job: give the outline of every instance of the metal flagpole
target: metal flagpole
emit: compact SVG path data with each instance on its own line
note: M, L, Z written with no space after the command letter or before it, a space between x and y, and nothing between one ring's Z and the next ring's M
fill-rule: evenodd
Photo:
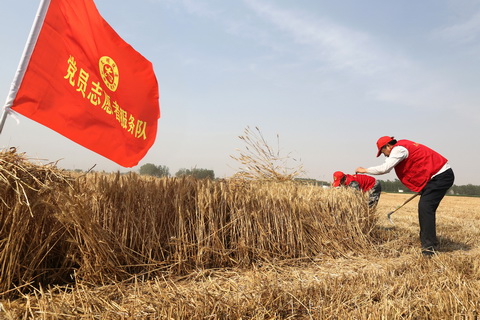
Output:
M36 43L45 18L51 0L41 0L38 10L25 47L17 70L10 88L5 104L3 108L1 117L0 122L0 134L1 134L8 114L15 98L23 78L31 56Z

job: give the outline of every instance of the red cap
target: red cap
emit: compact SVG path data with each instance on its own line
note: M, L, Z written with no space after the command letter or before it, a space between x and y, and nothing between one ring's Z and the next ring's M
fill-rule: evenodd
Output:
M391 141L394 140L394 137L386 136L382 136L384 137L379 138L376 144L377 144L378 151L377 153L377 157L379 157L381 153L381 149Z
M341 179L346 175L344 173L340 171L335 171L333 175L334 180L332 184L333 187L338 187L340 184Z

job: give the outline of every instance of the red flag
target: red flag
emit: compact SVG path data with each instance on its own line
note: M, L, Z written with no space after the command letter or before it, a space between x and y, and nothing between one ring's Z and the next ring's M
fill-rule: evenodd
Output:
M151 63L124 41L118 35L101 16L92 0L51 0L21 84L13 102L11 109L52 129L83 146L125 167L136 166L156 140L157 124L160 115L158 85Z

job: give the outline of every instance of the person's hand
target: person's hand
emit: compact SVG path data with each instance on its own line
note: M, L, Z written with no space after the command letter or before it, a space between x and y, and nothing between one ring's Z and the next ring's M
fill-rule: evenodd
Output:
M355 172L358 173L366 173L367 171L366 169L362 167L357 167L359 168L356 168Z

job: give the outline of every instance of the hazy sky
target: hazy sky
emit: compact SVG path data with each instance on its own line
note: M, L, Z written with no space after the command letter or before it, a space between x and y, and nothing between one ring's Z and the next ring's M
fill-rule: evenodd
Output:
M145 162L168 166L172 175L181 168L202 168L214 170L217 177L230 176L240 165L229 157L245 147L239 137L247 126L259 127L266 139L276 147L276 134L280 136L280 152L302 160L308 178L330 181L333 171L340 170L351 174L357 166L369 167L383 163L383 156L376 158L375 142L380 136L389 135L422 143L438 151L448 159L456 175L456 184L480 184L480 173L476 171L480 158L477 139L480 122L480 0L411 0L399 1L371 0L136 0L95 0L99 11L120 36L153 63L160 89L161 114L156 142L137 167L127 169L80 146L51 130L20 115L17 121L9 116L0 139L0 147L14 146L29 157L59 162L58 167L85 170L96 164L96 170L117 171L138 170ZM3 0L0 15L0 100L6 98L40 1L28 0ZM391 173L379 179L395 179L395 174Z

